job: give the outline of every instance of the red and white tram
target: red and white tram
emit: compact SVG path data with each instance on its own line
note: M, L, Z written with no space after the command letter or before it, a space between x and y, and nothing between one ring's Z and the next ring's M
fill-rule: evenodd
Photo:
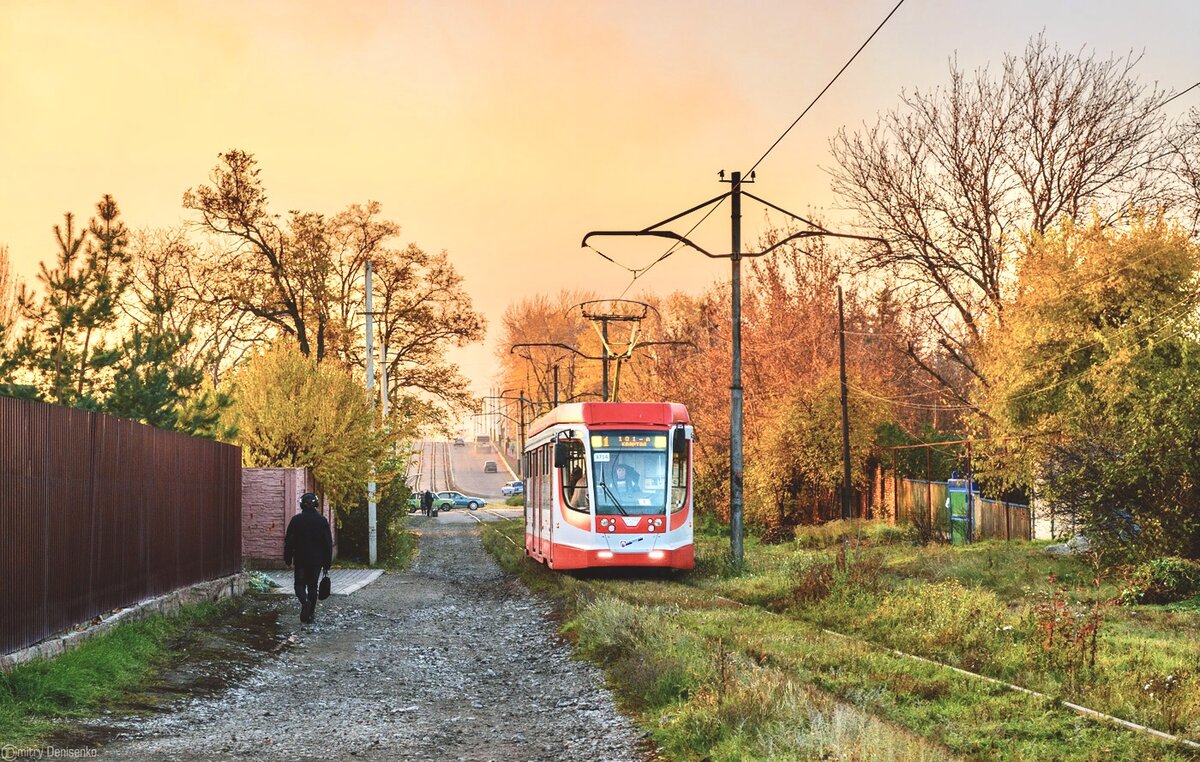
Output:
M692 494L692 428L686 407L677 403L614 403L575 403L560 405L531 424L522 461L525 484L525 538L527 555L557 570L615 566L638 566L689 569L694 565Z

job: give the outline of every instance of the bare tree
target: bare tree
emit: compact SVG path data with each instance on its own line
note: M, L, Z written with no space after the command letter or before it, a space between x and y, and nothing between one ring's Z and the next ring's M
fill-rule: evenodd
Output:
M234 149L220 156L222 162L210 173L211 184L186 191L183 200L184 207L200 212L200 227L232 243L212 273L219 277L211 284L218 299L237 310L251 314L295 339L302 353L319 361L325 358L327 333L330 323L330 275L334 265L323 216L313 213L291 212L285 224L269 212L267 195L254 156Z
M900 105L860 132L840 131L830 144L838 165L832 172L834 189L857 212L866 231L886 239L891 246L873 249L864 257L863 267L888 271L907 287L912 302L920 304L933 339L953 362L977 382L987 383L977 371L973 350L990 321L1002 321L1003 306L1026 235L1041 233L1064 217L1078 218L1094 211L1110 220L1131 208L1153 208L1162 205L1163 116L1157 111L1162 92L1139 84L1134 71L1140 57L1097 59L1094 54L1064 52L1039 36L1030 41L1022 56L1006 56L999 79L982 70L969 77L952 61L947 88L902 95ZM926 361L924 369L965 400L961 384ZM920 362L915 345L908 354Z
M331 218L316 213L291 211L285 220L271 214L253 156L237 150L225 153L210 176L211 184L186 192L183 205L200 213L200 226L229 245L206 265L201 300L226 321L249 315L253 320L235 325L262 331L259 337L290 336L303 353L319 361L333 359L351 366L366 367L361 340L365 309L365 264L372 261L375 271L373 308L381 346L387 349L388 393L394 403L416 409L429 402L424 411L436 417L436 403L465 407L470 398L465 377L445 358L446 349L482 339L484 326L445 251L433 256L412 243L401 249L388 246L401 232L398 224L380 218L381 206L375 202L351 206ZM243 330L218 334L228 341L244 342L248 337Z
M1200 108L1193 108L1172 130L1168 139L1172 173L1176 182L1174 188L1175 194L1174 198L1179 211L1178 215L1193 237L1200 236Z

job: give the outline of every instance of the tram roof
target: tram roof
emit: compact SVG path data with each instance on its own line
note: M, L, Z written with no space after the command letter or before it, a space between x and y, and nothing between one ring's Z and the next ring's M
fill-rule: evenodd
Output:
M604 425L663 426L681 423L690 424L690 417L685 406L681 403L623 402L585 402L560 405L530 424L529 437L553 426L563 424L582 424L588 426Z

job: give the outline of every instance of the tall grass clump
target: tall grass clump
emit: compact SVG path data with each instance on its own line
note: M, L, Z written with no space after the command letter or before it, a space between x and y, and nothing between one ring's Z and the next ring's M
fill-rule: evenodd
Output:
M1007 635L1013 628L1005 624L1005 607L994 593L984 589L967 587L955 580L929 584L918 584L900 589L885 596L866 622L868 631L873 637L894 647L957 665L970 670L977 670L994 662L1008 640Z
M693 633L674 624L671 607L648 607L632 605L610 597L601 597L584 606L564 628L564 633L575 638L577 646L584 655L606 664L610 670L610 677L643 707L658 708L689 697L709 676L712 666L705 654L704 643Z
M796 527L794 543L800 548L807 549L829 548L847 542L870 545L883 545L915 542L915 535L911 527L903 525L894 525L886 521L862 520L836 520L822 524Z

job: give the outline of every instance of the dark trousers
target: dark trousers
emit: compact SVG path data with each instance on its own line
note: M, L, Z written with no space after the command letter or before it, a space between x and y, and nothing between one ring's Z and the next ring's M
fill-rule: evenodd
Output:
M321 567L317 565L309 567L297 563L294 567L294 587L295 593L301 603L318 601L318 589Z

